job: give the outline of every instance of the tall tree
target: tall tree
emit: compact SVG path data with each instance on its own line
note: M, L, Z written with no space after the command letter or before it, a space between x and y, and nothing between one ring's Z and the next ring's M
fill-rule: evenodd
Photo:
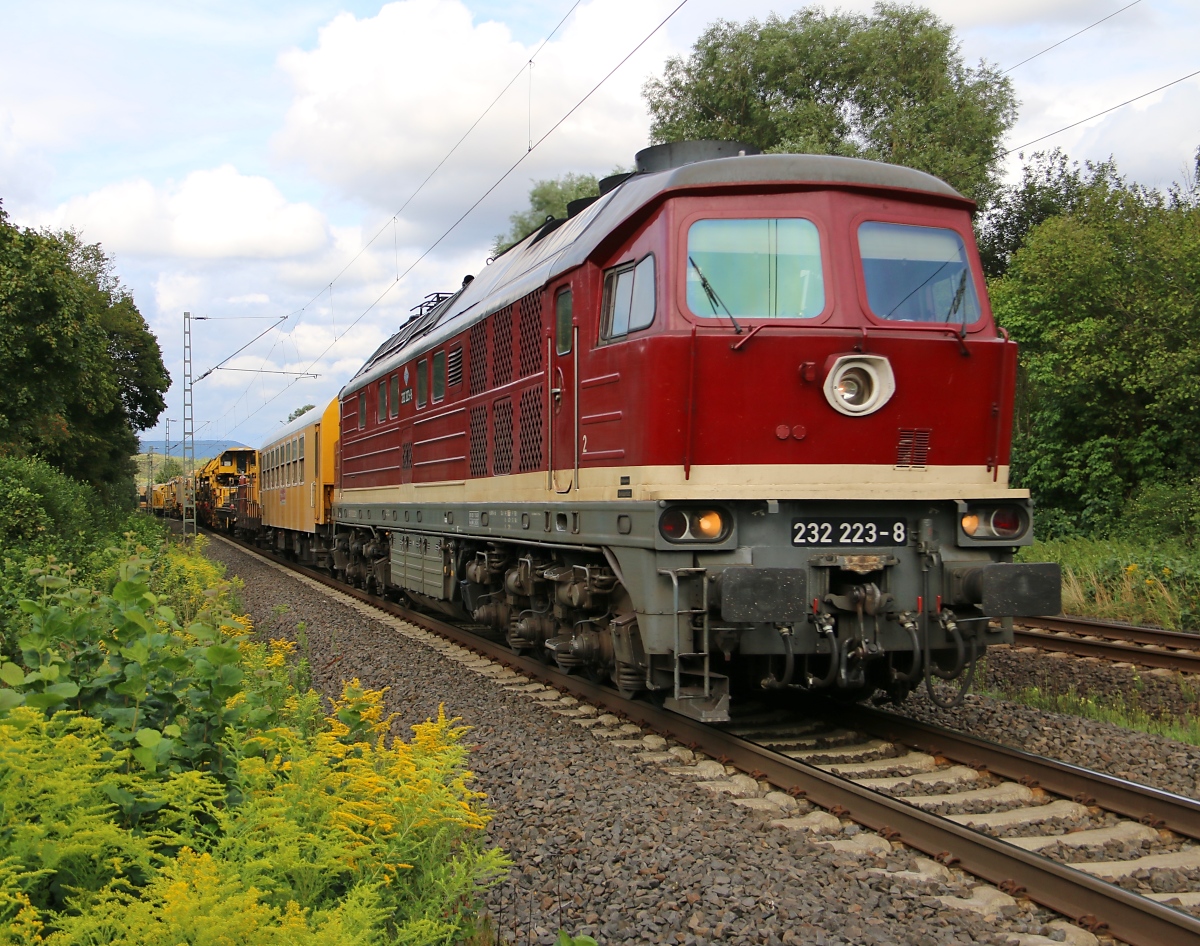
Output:
M599 195L598 177L585 173L568 173L559 178L536 180L529 191L529 208L510 214L508 233L495 236L493 243L493 254L498 255L540 228L551 217L562 219L566 217L568 203L576 199Z
M1083 170L1077 162L1070 162L1060 148L1050 152L1035 152L1024 166L1020 182L1001 187L987 211L977 219L978 246L985 273L990 277L1003 275L1014 252L1022 246L1030 232L1039 224L1051 217L1070 213L1078 207L1090 181L1094 183L1111 177L1114 169L1110 162L1090 163Z
M112 497L125 497L133 470L131 456L139 450L134 432L153 426L165 406L163 396L170 382L158 345L129 294L114 275L111 261L97 244L84 244L72 233L57 234L13 227L0 205L0 378L0 451L17 455L39 455L72 477L96 485Z
M1104 531L1116 524L1126 501L1147 484L1186 484L1200 467L1200 442L1194 433L1200 424L1200 207L1179 188L1165 195L1127 182L1111 164L1091 166L1070 210L1037 224L1010 258L1005 275L988 284L996 316L1022 346L1017 425L1014 441L1014 479L1032 488L1040 504L1059 510L1063 522L1080 531Z
M952 27L925 9L879 2L870 16L805 8L785 20L773 15L764 22L715 22L698 38L689 57L668 59L662 79L651 79L643 89L652 117L651 138L657 143L694 138L736 139L769 151L846 155L911 166L937 176L984 205L998 187L1000 140L1016 119L1016 102L1009 80L983 61L974 69L965 64Z

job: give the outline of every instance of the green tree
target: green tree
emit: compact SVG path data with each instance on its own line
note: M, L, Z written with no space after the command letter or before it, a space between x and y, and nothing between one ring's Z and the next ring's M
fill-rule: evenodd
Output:
M1050 217L1034 227L1010 259L1005 275L989 284L996 316L1022 346L1013 468L1015 482L1032 488L1039 503L1058 511L1050 517L1060 531L1105 532L1114 528L1131 498L1155 484L1184 488L1200 466L1200 440L1194 434L1200 422L1200 207L1178 187L1166 195L1129 183L1111 163L1090 166L1069 213Z
M311 410L314 409L315 405L310 403L302 406L292 411L289 415L287 419L289 423Z
M155 483L165 483L178 476L182 475L183 468L180 460L174 457L168 457L161 465L156 468L154 476Z
M13 227L0 205L0 378L0 451L13 455L38 455L75 479L93 484L111 499L131 495L132 457L138 449L135 431L152 427L165 406L163 395L170 383L158 345L129 294L114 275L111 261L97 244L83 244L72 232L57 234Z
M559 178L534 181L529 193L529 206L526 210L514 212L509 218L510 224L508 233L495 236L492 254L497 256L540 228L551 217L562 219L567 216L567 204L575 199L599 195L598 179L595 175L584 173L568 173ZM619 169L613 173L621 173Z
M668 59L662 79L651 79L642 90L652 115L651 138L656 143L699 138L734 139L771 151L846 155L911 166L937 176L985 206L999 184L1000 140L1016 119L1016 102L1009 80L983 61L974 69L965 64L952 27L925 9L879 2L871 15L805 8L785 20L772 15L764 22L715 22L698 38L689 57Z
M1111 163L1090 163L1082 170L1077 162L1070 162L1060 148L1050 152L1036 152L1024 166L1020 183L1002 186L989 209L977 221L978 246L985 273L990 277L1003 275L1014 252L1021 247L1032 229L1051 217L1069 213L1079 205L1088 183L1108 178L1113 170Z

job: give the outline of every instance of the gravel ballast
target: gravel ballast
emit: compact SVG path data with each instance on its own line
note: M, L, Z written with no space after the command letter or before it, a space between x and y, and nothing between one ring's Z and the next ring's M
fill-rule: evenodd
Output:
M1084 944L1096 941L1077 927L1049 924L1060 919L1026 900L986 900L977 881L954 869L926 881L915 852L897 846L889 855L830 851L820 846L821 836L770 826L771 816L681 773L690 753L651 737L630 725L625 732L587 717L558 715L575 701L554 700L543 688L507 689L424 644L404 636L361 605L329 594L239 549L213 539L206 552L244 582L240 597L262 635L294 637L297 623L304 622L316 687L329 696L340 693L342 681L357 676L366 687L387 688L387 709L400 714L397 732L437 714L440 704L471 727L472 768L495 813L489 840L509 853L514 865L508 879L488 894L488 907L505 943L553 943L559 929L594 935L600 943L914 944L1046 942L1033 937ZM677 755L661 752L638 753L637 749L673 748ZM857 826L845 825L840 836L855 837Z

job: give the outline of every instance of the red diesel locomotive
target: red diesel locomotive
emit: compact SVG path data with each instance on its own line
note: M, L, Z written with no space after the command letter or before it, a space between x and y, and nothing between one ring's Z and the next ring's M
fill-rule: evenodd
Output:
M623 693L656 692L676 711L712 721L728 718L730 693L761 688L828 689L858 700L880 689L899 700L916 684L963 675L988 643L1011 641L1010 617L1059 611L1058 566L1012 563L1014 548L1033 541L1029 493L1007 486L1017 348L993 322L971 229L972 202L932 176L902 167L831 156L754 154L733 142L689 142L639 152L636 173L604 181L599 198L574 202L566 220L551 220L447 297L437 296L372 356L340 395L339 489L317 555L350 580L495 629L513 646L613 682Z

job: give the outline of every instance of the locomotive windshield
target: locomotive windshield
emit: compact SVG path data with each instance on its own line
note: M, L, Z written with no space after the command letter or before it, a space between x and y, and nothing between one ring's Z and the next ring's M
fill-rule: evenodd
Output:
M980 318L980 307L964 242L956 232L946 229L867 221L859 227L858 237L869 306L875 317L897 321L972 324Z
M695 222L688 230L687 305L696 316L713 317L801 319L817 317L825 307L818 229L810 221L802 219L708 219Z

